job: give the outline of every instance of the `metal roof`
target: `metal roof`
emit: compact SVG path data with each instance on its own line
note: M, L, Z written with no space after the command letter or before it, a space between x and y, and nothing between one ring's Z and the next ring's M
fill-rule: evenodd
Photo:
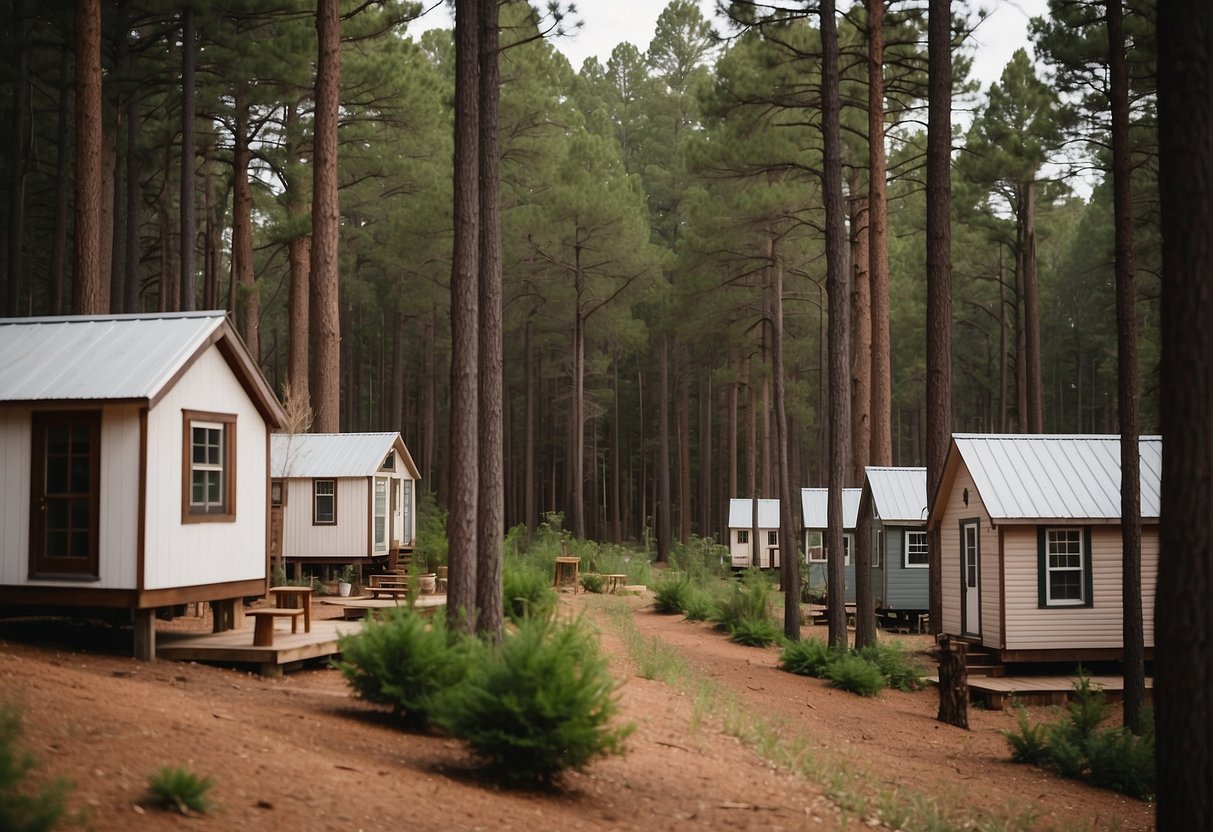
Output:
M28 401L154 399L225 323L225 312L212 311L153 315L85 316L0 319L0 401Z
M732 498L729 505L729 528L752 528L752 500L748 498ZM780 527L779 510L780 501L776 499L760 499L758 501L759 528L767 528L776 529Z
M954 434L953 445L973 479L977 491L991 519L998 521L1029 521L1049 519L1082 520L1117 520L1121 517L1120 494L1120 437L1116 435L988 435ZM1141 511L1142 518L1159 518L1161 473L1161 437L1145 436L1139 438L1140 457Z
M804 529L827 529L828 488L801 488L802 504L802 515L804 519ZM844 529L851 530L856 528L861 488L843 488L842 493L842 504Z
M271 444L271 472L274 477L306 478L327 477L367 477L380 471L385 458L398 441L403 446L399 433L387 432L372 433L273 434Z
M867 487L871 492L876 514L883 522L910 525L925 525L927 520L926 469L918 467L888 467L871 466L864 468Z

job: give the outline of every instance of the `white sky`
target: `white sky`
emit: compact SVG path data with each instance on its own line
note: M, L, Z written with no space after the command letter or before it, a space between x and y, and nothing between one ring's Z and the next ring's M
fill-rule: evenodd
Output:
M627 40L644 52L653 36L658 16L667 4L666 0L574 0L582 26L575 34L554 39L553 43L568 59L576 71L588 56L595 54L604 65L615 45ZM977 4L990 11L973 36L974 75L980 80L983 90L998 78L1016 48L1025 47L1031 52L1027 31L1028 18L1047 14L1047 0L979 0ZM445 3L441 3L409 28L414 37L425 29L452 26L451 12ZM712 18L716 0L698 0L705 17ZM437 0L424 0L428 7Z

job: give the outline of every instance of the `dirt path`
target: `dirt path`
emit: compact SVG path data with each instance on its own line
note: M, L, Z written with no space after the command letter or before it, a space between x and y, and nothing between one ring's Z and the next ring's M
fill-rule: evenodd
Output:
M1010 715L973 711L974 731L962 732L934 722L934 692L890 693L869 701L776 670L774 651L738 647L704 626L654 614L634 600L636 632L672 647L709 683L715 707L694 692L637 677L614 616L604 616L604 599L589 599L589 614L599 623L614 672L625 681L620 690L623 716L637 725L626 756L598 761L585 772L569 774L560 793L505 792L478 780L460 743L445 737L403 734L382 710L353 699L338 672L326 669L301 670L275 682L231 669L168 662L138 663L121 655L122 648L59 626L11 622L0 625L0 698L18 704L25 718L25 745L41 761L39 772L73 780L70 804L89 815L87 829L132 832L166 829L223 830L252 825L266 830L542 830L861 829L865 823L823 796L823 786L774 767L725 729L726 724L757 720L777 745L804 737L821 770L835 764L857 776L847 789L986 808L1010 806L1017 817L1033 809L1040 819L1033 828L1152 829L1152 807L1006 763L1005 743L996 731L1014 723ZM195 819L174 817L138 806L149 774L166 765L182 765L214 779L215 812ZM581 595L563 598L573 613L588 605Z

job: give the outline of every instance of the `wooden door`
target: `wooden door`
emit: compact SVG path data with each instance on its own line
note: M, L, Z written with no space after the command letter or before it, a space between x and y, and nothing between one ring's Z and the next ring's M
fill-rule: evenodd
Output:
M48 576L92 579L99 577L99 515L101 414L96 410L33 413L33 450L31 461L30 577Z

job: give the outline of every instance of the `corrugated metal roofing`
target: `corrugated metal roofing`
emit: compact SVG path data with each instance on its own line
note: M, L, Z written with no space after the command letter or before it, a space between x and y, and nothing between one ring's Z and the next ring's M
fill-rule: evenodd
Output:
M153 399L224 322L224 312L208 312L76 317L0 319L0 401Z
M926 469L917 467L886 467L870 466L865 468L865 476L877 514L883 522L910 525L925 525L927 518Z
M729 528L752 528L752 500L748 498L732 498L729 504ZM779 511L780 501L776 499L758 499L759 528L780 528Z
M802 514L805 529L823 529L827 528L828 488L803 488L801 492L802 500ZM855 488L843 488L842 493L842 502L844 529L852 530L856 527L861 489Z
M399 437L399 433L380 432L376 433L273 434L271 444L271 476L304 478L325 477L362 477L369 476L379 471L387 455Z
M1115 435L988 435L956 434L952 439L991 518L996 521L1055 519L1078 520L1116 520L1120 518L1120 437ZM1141 517L1153 519L1159 518L1161 474L1161 437L1144 435L1140 440Z

